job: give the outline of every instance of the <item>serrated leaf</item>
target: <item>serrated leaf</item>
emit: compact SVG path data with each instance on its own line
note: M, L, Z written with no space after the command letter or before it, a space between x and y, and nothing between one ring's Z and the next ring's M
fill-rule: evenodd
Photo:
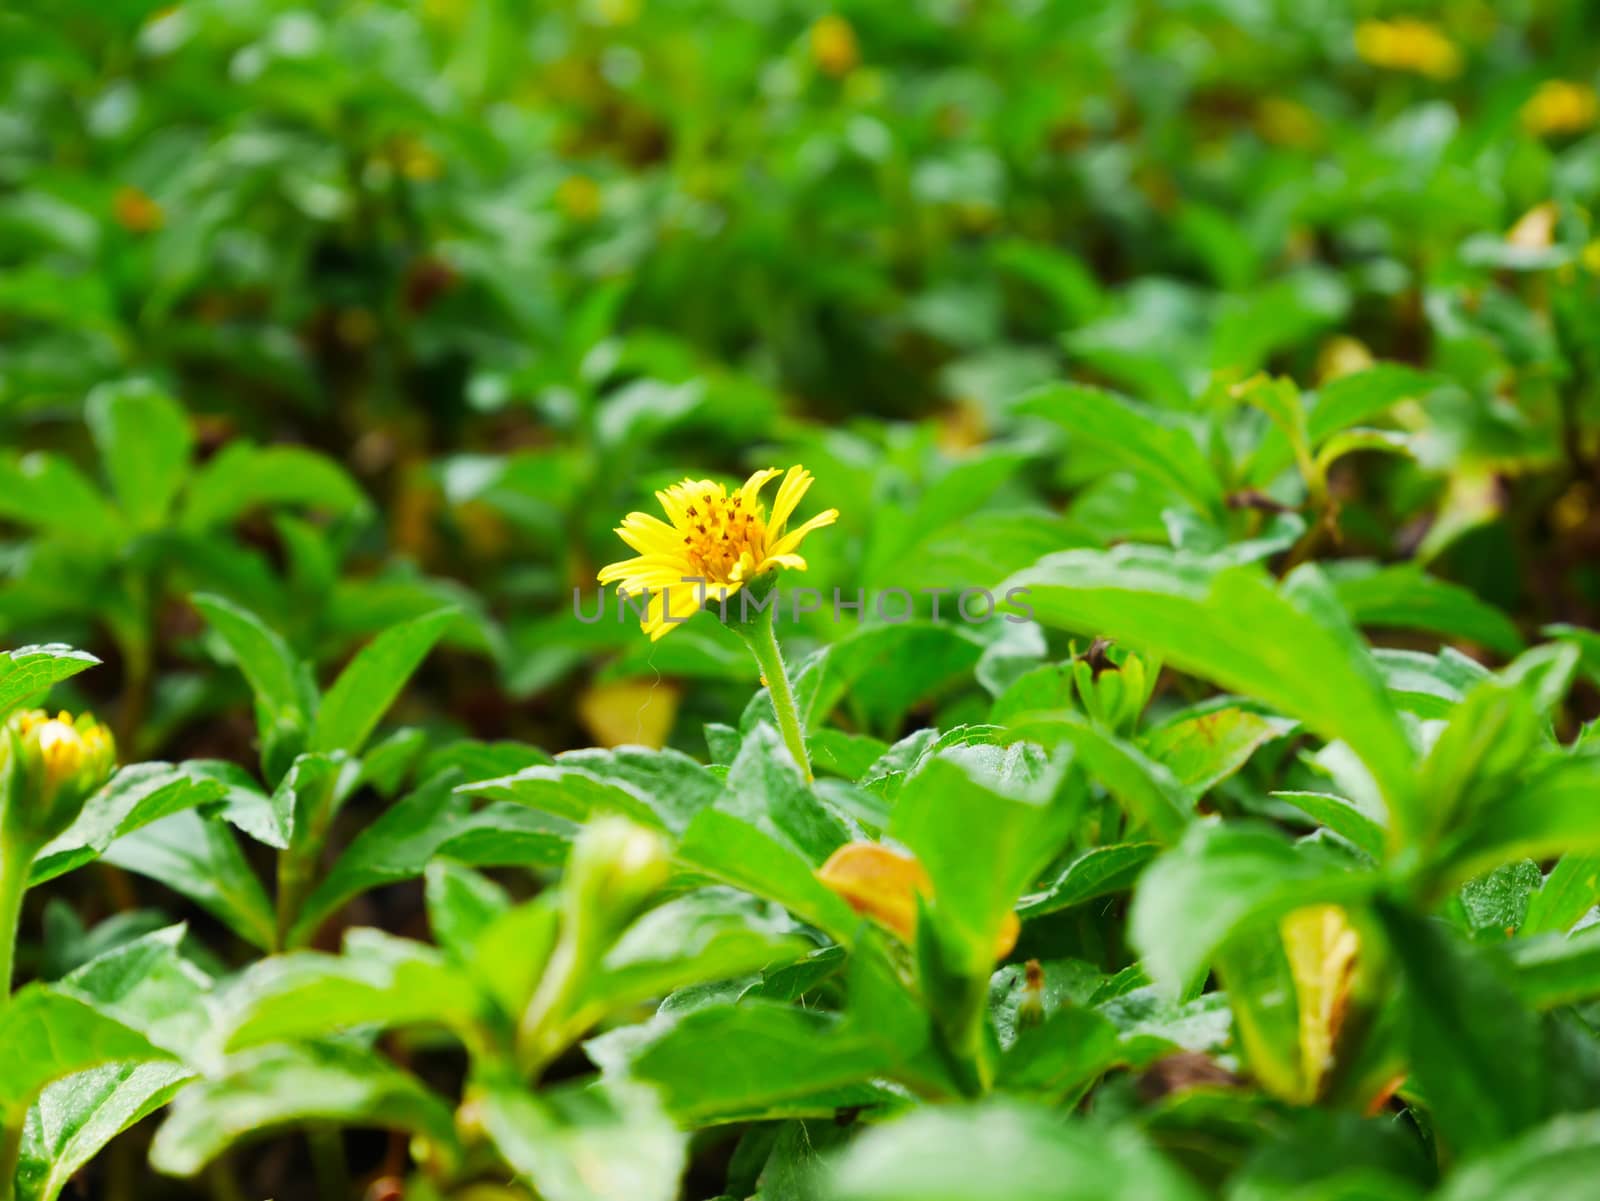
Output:
M380 885L421 875L431 860L441 855L475 866L521 865L550 868L561 864L577 827L512 802L496 803L475 811L469 798L454 792L458 777L451 772L437 776L390 808L360 832L306 898L291 940L303 942L337 909L358 894Z
M87 801L81 813L67 829L43 848L33 865L29 885L37 885L98 858L117 839L176 812L192 809L223 797L225 789L221 783L195 771L190 765L149 762L123 767Z
M0 1046L6 1047L6 1071L0 1074L0 1113L11 1115L9 1120L20 1121L26 1108L49 1083L100 1064L117 1061L159 1061L170 1057L140 1033L99 1012L83 998L35 983L20 990L0 1014Z
M14 710L58 681L68 678L101 662L95 656L62 644L45 644L20 647L0 654L0 721Z
M644 1049L633 1062L633 1075L658 1087L671 1112L685 1122L703 1123L759 1116L778 1103L830 1088L868 1080L886 1070L893 1060L876 1041L851 1032L832 1016L769 1002L746 1001L736 1005L716 1005L688 1013L664 1035Z
M190 1069L175 1063L108 1064L69 1075L48 1085L28 1112L15 1182L20 1201L55 1201L65 1186L116 1136L166 1104L194 1076Z

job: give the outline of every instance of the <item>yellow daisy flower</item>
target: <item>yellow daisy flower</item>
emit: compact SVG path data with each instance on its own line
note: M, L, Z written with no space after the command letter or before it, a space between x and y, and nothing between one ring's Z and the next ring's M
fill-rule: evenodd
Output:
M830 508L787 532L786 524L814 480L810 473L796 464L785 473L768 516L758 494L781 471L774 468L758 470L731 495L723 485L707 480L687 479L655 494L671 524L641 511L628 514L615 532L639 554L604 567L597 575L601 584L618 583L626 593L651 595L642 627L656 641L692 614L702 599L722 602L756 578L783 567L806 570L806 561L795 552L807 534L836 521L839 511Z

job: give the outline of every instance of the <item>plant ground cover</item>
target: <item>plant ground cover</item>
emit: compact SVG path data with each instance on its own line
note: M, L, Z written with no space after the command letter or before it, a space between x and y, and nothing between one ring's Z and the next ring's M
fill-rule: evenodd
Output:
M852 0L22 1L0 11L0 1199L431 1201L1542 1201L1600 1195L1600 14L1590 0Z

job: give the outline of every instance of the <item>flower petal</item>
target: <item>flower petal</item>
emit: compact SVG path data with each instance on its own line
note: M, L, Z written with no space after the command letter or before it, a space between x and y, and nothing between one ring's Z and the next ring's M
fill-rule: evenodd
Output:
M838 509L829 509L815 516L786 534L775 543L768 548L767 558L771 560L790 553L798 547L805 536L816 529L833 524L838 516Z
M740 489L741 507L745 513L753 513L759 502L759 493L769 481L782 473L780 468L766 468L754 472Z
M627 515L615 532L631 547L642 554L677 553L682 543L682 535L660 519L644 513L635 512Z
M787 520L810 487L814 477L802 465L791 466L779 487L768 524L769 533L780 533Z

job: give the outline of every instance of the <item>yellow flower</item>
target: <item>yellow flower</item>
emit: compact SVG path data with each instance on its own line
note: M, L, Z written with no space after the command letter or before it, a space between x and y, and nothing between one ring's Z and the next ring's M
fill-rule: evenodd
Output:
M731 495L723 485L707 480L686 479L656 495L671 524L639 511L628 514L615 532L639 555L606 566L597 574L601 584L619 583L625 592L635 595L651 593L642 627L655 641L690 616L703 599L722 602L754 579L782 567L806 570L806 561L795 553L806 535L837 520L838 510L829 509L786 533L786 524L814 480L810 473L798 465L790 468L781 482L769 517L758 494L781 471L773 468L759 470Z
M1460 52L1452 41L1433 24L1413 18L1401 18L1392 21L1370 20L1361 22L1355 33L1355 44L1359 56L1372 65L1389 70L1409 71L1440 80L1452 78L1460 72L1462 64Z
M1535 136L1559 136L1579 133L1593 126L1600 115L1600 99L1592 86L1561 80L1546 80L1522 107L1521 116L1524 127Z

